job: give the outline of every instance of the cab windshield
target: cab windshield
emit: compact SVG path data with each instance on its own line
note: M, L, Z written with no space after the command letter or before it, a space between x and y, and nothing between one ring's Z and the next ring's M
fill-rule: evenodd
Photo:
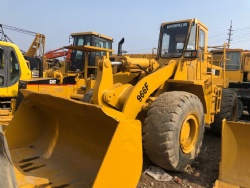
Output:
M232 52L228 51L226 52L227 56L226 54L227 59L226 64L225 66L226 70L240 70L241 53L239 52ZM223 52L214 52L213 55L213 60L215 65L223 67Z
M85 45L92 46L96 46L98 47L112 49L112 40L107 39L92 35L85 35L81 36L74 36L73 46L81 46ZM83 52L78 50L73 50L73 54L75 54L75 58L78 59L82 60L83 58ZM98 56L105 55L105 52L103 51L99 52L98 53ZM92 55L97 53L97 52L91 52Z
M182 55L184 47L185 47L185 41L187 36L189 25L189 23L187 22L181 22L183 23L179 23L169 24L165 25L162 29L162 36L161 53L161 57L166 58L175 57L179 57Z
M94 46L103 48L112 49L112 40L110 39L104 38L90 34L91 35L77 35L72 37L74 38L73 45L76 46L84 46L82 45ZM77 50L73 50L73 51L71 55L71 63L70 70L72 71L76 71L77 69L81 71L83 71L84 67L84 62L83 62L85 58L85 54L83 51ZM102 56L106 54L106 52L104 51L99 51L95 52L91 52L88 56L88 66L96 66L96 58Z

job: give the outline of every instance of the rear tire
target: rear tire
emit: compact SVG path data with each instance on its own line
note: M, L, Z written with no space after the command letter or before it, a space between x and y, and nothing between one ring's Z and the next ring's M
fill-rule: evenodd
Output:
M243 114L244 106L243 107L243 103L238 97L238 112L237 119L240 119Z
M200 146L201 148L204 132L204 118L203 107L198 97L190 93L178 91L171 92L167 92L162 94L153 102L148 111L143 130L143 141L145 152L153 163L167 170L178 171L184 171L194 160L200 151Z
M234 90L230 89L223 89L222 92L222 97L221 108L219 113L215 115L214 120L214 121L211 125L211 129L213 133L218 135L221 136L222 130L222 120L225 119L230 121L233 120L237 120L240 115L238 111L238 101L237 94Z
M246 105L248 114L250 115L250 100L249 99L245 99L245 98L241 100L243 101L244 100L243 105L243 107L245 103Z

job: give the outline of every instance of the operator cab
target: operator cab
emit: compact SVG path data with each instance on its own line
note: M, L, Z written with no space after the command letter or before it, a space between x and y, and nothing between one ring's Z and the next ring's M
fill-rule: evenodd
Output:
M180 57L182 54L184 48L184 44L187 36L189 24L188 22L182 22L184 23L180 23L168 24L163 27L162 37L161 56L164 57Z
M0 88L5 88L13 85L17 83L20 77L21 77L20 64L18 60L17 56L14 49L12 47L5 45L7 46L0 46Z
M160 38L161 40L159 44L159 50L160 48L159 54L161 58L179 58L183 56L187 58L197 58L199 53L206 51L205 48L205 43L206 33L207 29L198 20L194 19L192 23L190 20L185 20L177 22L167 23L163 23L161 27L161 31Z
M112 49L112 45L113 39L107 36L100 34L96 32L81 32L79 33L72 33L71 36L73 39L73 46L83 46L85 45L99 47L103 48ZM72 54L71 55L71 59L70 71L83 71L84 69L84 64L85 54L83 51L77 50L73 50ZM94 74L96 65L96 61L97 57L103 56L107 52L101 51L97 51L99 52L90 52L88 58L88 62L89 62L88 66L90 66L88 73L93 74Z

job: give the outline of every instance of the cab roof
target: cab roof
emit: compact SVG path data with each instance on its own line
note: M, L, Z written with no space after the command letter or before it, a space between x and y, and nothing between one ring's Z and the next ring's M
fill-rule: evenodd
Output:
M88 31L90 32L80 32L72 33L71 36L78 36L89 35L93 35L106 39L113 41L113 38L110 37L99 33L92 31Z
M192 23L194 21L196 23L198 23L204 27L208 30L208 28L201 22L196 18L191 19L181 20L169 22L164 22L160 25L163 26L167 24L173 24L177 23L186 22Z

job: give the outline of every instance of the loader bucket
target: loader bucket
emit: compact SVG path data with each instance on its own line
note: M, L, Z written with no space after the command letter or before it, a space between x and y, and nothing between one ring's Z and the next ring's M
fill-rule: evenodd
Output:
M70 187L135 187L139 180L142 168L142 156L141 125L139 120L126 120L121 112L100 106L66 99L45 94L40 94L23 90L24 99L20 105L5 133L8 143L15 170L16 179L19 187L55 187L59 188Z
M232 122L223 120L222 131L222 148L219 178L216 182L215 187L249 187L250 183L250 126L250 122L246 123L247 122Z

